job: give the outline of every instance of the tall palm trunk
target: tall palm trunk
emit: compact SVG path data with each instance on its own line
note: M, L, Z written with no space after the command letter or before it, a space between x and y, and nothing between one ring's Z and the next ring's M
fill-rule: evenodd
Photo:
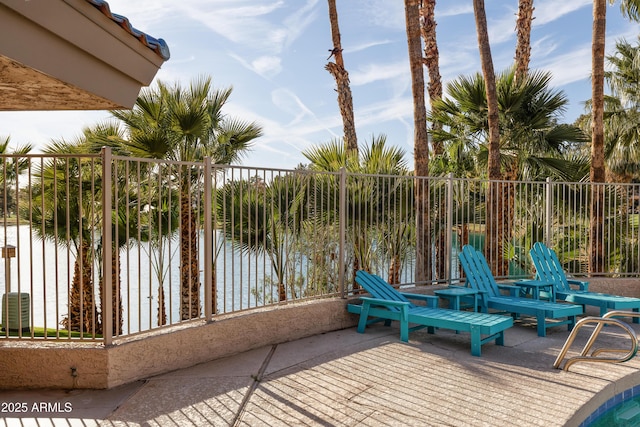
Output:
M95 300L93 282L93 268L91 246L89 242L83 240L80 252L76 258L74 265L74 272L71 289L69 297L69 312L66 318L62 320L61 324L67 329L73 331L94 332L101 333L101 327L98 315L97 305Z
M122 318L122 298L120 292L120 252L114 243L113 253L111 255L111 314L112 326L111 331L114 336L122 334L123 319ZM99 295L104 296L104 276L102 276L98 285ZM102 302L102 309L103 323L104 325L105 308L105 304ZM99 329L101 333L105 332L101 329Z
M281 243L278 243L278 232L275 228L274 223L271 226L271 234L274 238L272 252L273 256L272 261L274 268L277 272L276 275L278 282L277 286L278 290L278 301L283 302L287 300L287 292L285 282L286 278L285 277L286 272L285 263L285 251Z
M345 68L342 54L341 41L336 4L336 0L328 0L329 13L333 45L333 49L330 50L331 54L328 59L334 56L335 62L329 62L325 67L333 76L336 81L338 97L338 102L343 122L344 134L344 141L346 148L350 151L358 152L358 147L355 124L352 95L350 87L349 76Z
M424 93L425 89L420 30L419 0L405 0L405 13L409 58L412 81L412 90L414 117L414 151L415 173L416 179L414 188L415 196L416 222L416 256L415 279L417 283L424 283L432 279L431 264L431 236L429 216L429 185L427 180L419 178L428 176L428 165L429 161L426 110Z
M484 0L473 0L474 11L482 70L485 82L487 101L489 134L488 149L488 180L501 180L500 159L500 144L498 107L496 82L489 40ZM503 252L502 248L503 242L501 217L503 204L501 194L503 185L499 182L490 184L487 198L486 221L486 246L485 251L493 272L502 264Z
M164 288L161 282L158 287L158 326L162 326L167 323L167 319L165 303L165 299Z
M424 42L424 63L428 71L429 81L427 87L430 103L432 110L435 101L440 100L443 92L440 72L439 69L439 52L437 43L435 13L436 0L421 0L419 10L421 35ZM444 148L442 142L438 141L433 141L433 150L435 155L439 155L443 153ZM441 122L432 122L432 129L436 130L442 128Z
M402 261L400 256L395 253L392 257L389 270L388 277L388 283L393 285L400 284L402 264Z
M181 198L180 207L181 214L180 243L181 307L181 320L187 320L200 317L200 286L199 273L198 250L197 213L192 206L191 195L189 191L185 191Z
M592 113L591 130L592 134L590 178L592 185L591 201L590 246L589 269L590 273L602 272L604 262L603 237L604 205L604 194L601 186L596 185L605 181L604 151L604 125L603 121L604 111L604 71L606 16L606 0L594 0L593 7L592 60Z
M433 111L435 102L441 99L443 90L439 68L439 52L437 42L435 12L436 0L421 0L420 11L421 34L424 41L424 63L428 71L429 81L427 88L432 111ZM445 234L451 230L441 229L438 233L435 245L436 269L436 279L441 279L445 278L446 256L446 244L447 238ZM432 142L434 156L441 155L444 150L442 142ZM438 214L441 218L445 216L446 208L442 203L438 208ZM435 121L431 123L432 130L438 130L442 129L442 123Z
M505 171L505 182L501 184L501 194L500 192L502 210L497 214L500 215L500 232L502 245L500 250L504 253L503 249L504 242L512 237L513 229L515 205L515 182L518 177L518 166L514 164ZM509 272L508 265L508 261L501 255L494 271L496 276L507 276Z
M218 311L217 308L217 280L216 265L214 262L212 269L212 294L211 292L212 300L211 302L212 306L212 314L216 315Z
M516 25L517 39L515 58L516 67L515 68L515 81L520 82L528 72L529 68L531 48L530 42L531 36L531 28L532 24L534 7L533 6L533 0L519 0L519 6Z
M111 303L112 327L112 331L113 336L117 336L122 333L123 325L123 309L122 300L120 292L121 272L119 256L119 251L115 243L112 253L112 258L111 291L112 299ZM99 295L104 299L104 274L99 280ZM98 333L104 333L103 327L104 325L104 313L107 308L103 301L101 308L103 318Z
M114 245L114 248L112 256L112 284L111 282L112 290L112 332L114 336L122 334L123 326L123 308L120 290L121 276L121 266L119 257L120 255L117 245Z

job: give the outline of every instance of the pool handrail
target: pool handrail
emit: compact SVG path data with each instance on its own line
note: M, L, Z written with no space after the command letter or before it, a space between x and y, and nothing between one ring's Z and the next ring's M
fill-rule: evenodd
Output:
M623 363L635 357L638 350L638 339L635 331L626 323L614 318L615 317L640 317L640 313L619 310L615 311L611 311L600 317L594 317L590 316L579 320L569 335L554 363L553 367L559 369L565 357L568 350L574 341L579 330L586 325L595 324L596 326L579 356L572 357L567 360L562 368L563 370L568 371L569 367L575 363L581 362ZM629 350L612 348L598 348L589 354L590 351L602 329L606 325L619 326L629 335L631 342L631 347ZM620 358L608 357L596 357L602 353L627 353L624 357Z

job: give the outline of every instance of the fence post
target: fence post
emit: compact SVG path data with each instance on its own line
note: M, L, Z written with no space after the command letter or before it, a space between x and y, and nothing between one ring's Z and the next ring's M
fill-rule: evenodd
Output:
M452 240L453 220L453 173L450 172L447 177L447 201L446 199L447 206L446 225L445 229L446 235L446 246L445 251L446 255L445 268L445 275L448 279L448 284L451 285L452 281L452 268L453 244Z
M205 157L204 160L204 247L204 301L205 317L207 322L212 321L213 307L213 278L212 274L213 260L212 240L213 236L212 213L212 165L210 157Z
M342 167L340 170L339 199L339 264L338 281L339 279L340 293L342 298L346 298L345 274L345 256L346 224L346 168Z
M546 246L550 247L551 245L552 214L553 210L552 204L553 196L552 188L553 184L550 177L547 177L546 182L545 215L545 231L544 242Z
M111 147L104 147L101 149L102 165L102 177L103 181L102 196L102 205L103 223L102 240L103 284L104 282L102 299L103 333L104 345L111 345L113 340L113 301L112 278L112 259L113 255L112 242L112 165L113 161Z

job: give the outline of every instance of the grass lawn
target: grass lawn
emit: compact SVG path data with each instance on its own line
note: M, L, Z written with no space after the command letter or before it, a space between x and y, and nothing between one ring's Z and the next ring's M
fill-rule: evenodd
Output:
M80 332L73 331L69 331L64 329L59 329L57 332L55 328L47 328L46 330L42 327L34 327L32 329L34 337L39 338L44 338L46 333L46 338L55 338L59 335L59 338L80 338L81 336ZM25 331L9 330L9 337L22 337L27 338L31 337L31 332ZM6 332L3 327L0 333L0 338L6 337ZM92 335L89 333L82 334L83 338L92 338ZM102 335L96 334L95 338L102 338Z

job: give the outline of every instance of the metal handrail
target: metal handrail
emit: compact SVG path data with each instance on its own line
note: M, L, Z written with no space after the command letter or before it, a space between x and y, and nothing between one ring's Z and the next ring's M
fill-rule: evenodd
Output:
M560 369L560 366L569 348L572 344L579 330L584 326L590 324L596 324L595 328L585 345L580 355L568 359L565 363L563 369L567 371L571 365L577 362L589 362L620 363L625 362L633 358L636 354L638 350L638 339L635 331L626 323L612 317L640 317L640 313L624 311L611 311L600 317L586 317L578 321L567 339L554 363L554 368ZM631 347L628 351L624 349L608 348L598 348L589 354L590 351L602 329L606 325L616 325L623 329L629 336L631 340ZM607 357L596 357L602 353L628 353L623 357L619 358Z

